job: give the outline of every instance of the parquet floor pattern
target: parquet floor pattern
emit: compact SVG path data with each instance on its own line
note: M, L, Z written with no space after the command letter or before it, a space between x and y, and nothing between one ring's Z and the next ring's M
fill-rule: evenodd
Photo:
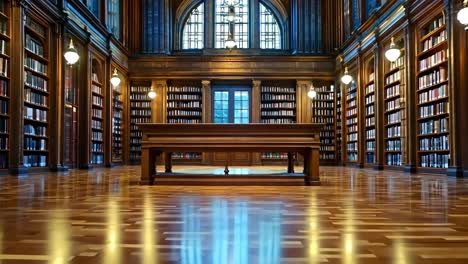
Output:
M322 187L295 186L138 186L139 167L132 166L86 171L34 174L19 177L0 176L0 263L87 263L144 263L227 264L257 263L262 264L287 263L445 263L468 263L468 179L459 179L430 175L411 175L393 171L378 171L339 167L323 167L321 171Z

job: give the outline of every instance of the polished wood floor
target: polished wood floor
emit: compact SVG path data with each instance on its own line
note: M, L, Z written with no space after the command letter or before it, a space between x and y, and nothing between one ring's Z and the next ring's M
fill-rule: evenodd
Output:
M391 171L382 172L339 167L325 167L321 169L322 186L138 186L139 167L120 167L109 169L98 169L55 174L49 173L17 177L0 176L0 263L113 263L132 263L235 264L248 263L263 264L286 263L445 263L468 263L468 180L429 175L412 175Z

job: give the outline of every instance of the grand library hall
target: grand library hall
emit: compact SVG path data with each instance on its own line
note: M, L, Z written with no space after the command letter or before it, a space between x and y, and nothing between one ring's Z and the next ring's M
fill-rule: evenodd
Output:
M166 264L342 264L468 264L468 0L0 0L0 264Z

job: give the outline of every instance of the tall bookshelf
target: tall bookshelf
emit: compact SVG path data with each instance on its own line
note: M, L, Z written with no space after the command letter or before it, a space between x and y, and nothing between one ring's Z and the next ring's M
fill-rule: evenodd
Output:
M142 133L136 124L141 123L151 123L151 100L147 95L151 88L151 82L145 82L141 83L133 83L130 87L130 97L129 95L130 103L130 130L129 151L129 155L130 163L136 163L140 162L141 158L141 143Z
M346 123L346 150L346 161L354 163L358 161L358 123L357 92L357 85L353 80L346 89L345 117Z
M336 124L335 128L336 134L336 160L339 162L343 161L342 160L342 93L340 88L336 89Z
M122 94L121 85L112 88L113 97L112 101L113 105L112 130L112 162L123 162L123 142L122 138L123 134L123 101Z
M10 94L9 63L10 59L9 52L10 41L9 16L9 8L6 1L1 1L0 4L0 169L4 169L8 168L9 143L10 111Z
M422 28L419 33L418 54L418 72L417 76L418 84L416 93L417 107L418 131L417 141L418 145L417 158L419 167L436 168L448 168L450 156L449 139L449 109L448 62L448 51L447 30L443 15L439 15Z
M313 123L319 123L323 125L320 135L321 144L320 149L320 159L322 163L328 163L332 164L336 162L335 119L335 94L334 89L330 86L324 85L319 87L315 87L315 91L317 92L317 96L313 99L312 104L313 105L312 112L312 119Z
M375 163L376 159L376 110L375 101L376 97L375 92L375 73L373 60L370 61L367 73L366 83L364 92L365 96L365 161L367 164L371 164Z
M260 122L270 124L287 124L296 123L297 119L297 106L296 99L297 101L296 88L294 84L285 82L266 81L262 83L260 91L261 92L260 113ZM286 162L288 157L288 153L274 152L265 152L261 154L261 159L263 163L278 162Z
M403 123L404 112L402 96L404 95L404 77L404 53L398 60L394 62L388 62L386 65L386 70L384 76L384 123L385 161L385 165L390 166L402 166L403 132L404 132L402 128L405 127Z
M49 78L48 41L48 32L46 27L35 21L27 15L25 25L24 74L25 78L24 87L24 137L23 162L26 167L48 167L48 144L49 139L48 135L49 95L48 84Z
M92 116L91 121L91 163L94 164L100 165L104 163L104 118L104 88L102 72L102 63L95 58L92 61L91 88L91 100L92 98L91 113Z
M202 106L203 92L202 87L200 83L183 81L171 81L167 89L167 123L180 124L195 124L203 122L203 104ZM202 159L202 152L172 152L172 158L175 163L201 163Z

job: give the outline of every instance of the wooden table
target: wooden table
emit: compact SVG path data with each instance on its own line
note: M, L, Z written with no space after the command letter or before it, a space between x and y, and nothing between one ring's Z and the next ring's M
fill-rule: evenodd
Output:
M322 125L318 124L158 124L138 124L142 132L141 184L149 185L153 183L157 172L155 163L158 156L165 152L258 152L298 152L304 156L304 180L307 185L320 185L319 168L320 130ZM172 170L172 165L170 155L165 156L166 170ZM290 157L288 172L290 172L292 164Z

